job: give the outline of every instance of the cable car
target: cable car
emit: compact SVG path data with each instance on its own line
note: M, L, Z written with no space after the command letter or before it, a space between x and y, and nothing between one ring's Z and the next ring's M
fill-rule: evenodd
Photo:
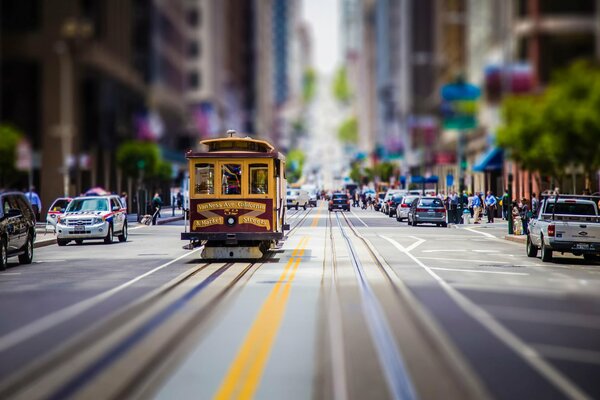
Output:
M187 153L190 182L190 194L189 222L181 236L182 240L190 241L188 248L203 245L202 258L209 259L255 259L262 258L272 246L284 237L284 230L290 228L284 223L286 203L285 156L280 153L267 141L246 137L235 137L235 131L228 131L229 137L204 140L200 142L205 147L205 151Z

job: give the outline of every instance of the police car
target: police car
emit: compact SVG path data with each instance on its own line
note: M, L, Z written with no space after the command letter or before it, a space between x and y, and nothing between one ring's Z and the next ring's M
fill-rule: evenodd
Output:
M64 213L58 218L56 228L57 240L58 246L65 246L71 241L81 244L85 240L95 240L102 239L107 244L112 243L115 235L120 242L126 242L128 233L127 230L127 216L125 207L121 203L119 197L115 195L108 196L95 196L77 197L70 202Z

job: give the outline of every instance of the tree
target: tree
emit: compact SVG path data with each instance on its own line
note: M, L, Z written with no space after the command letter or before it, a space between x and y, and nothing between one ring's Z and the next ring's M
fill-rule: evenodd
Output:
M347 72L345 66L338 69L335 75L332 88L335 99L342 103L347 104L351 100L352 94L350 85L348 81Z
M16 153L18 144L24 135L14 127L3 123L0 127L0 187L7 187L13 184L17 181L16 176L18 172L16 169Z
M305 160L305 155L303 151L296 149L290 151L287 155L287 180L290 182L296 182L301 178Z
M509 151L510 156L527 170L545 175L549 175L560 180L565 176L567 167L581 167L585 171L588 183L591 175L600 168L600 113L600 69L586 62L577 62L567 69L556 74L546 91L541 95L524 96L507 98L502 105L503 125L498 132L497 144Z
M302 95L304 103L309 103L313 100L316 93L316 82L317 76L315 71L313 68L309 68L304 71L303 78Z
M338 130L338 137L341 142L348 144L354 144L358 143L358 121L356 116L352 116L344 121L340 126Z
M140 178L140 172L143 170L146 176L153 176L157 171L161 159L160 150L157 144L145 141L133 140L125 142L118 147L116 156L118 165L122 170L125 176L133 178Z

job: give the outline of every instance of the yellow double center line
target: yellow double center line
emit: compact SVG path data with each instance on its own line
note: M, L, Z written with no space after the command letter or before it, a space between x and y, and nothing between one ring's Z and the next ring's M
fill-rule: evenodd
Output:
M292 283L309 239L308 237L303 237L298 245L294 250L280 277L262 306L238 353L215 396L215 399L248 399L253 397L257 389L263 374L264 369L283 318Z

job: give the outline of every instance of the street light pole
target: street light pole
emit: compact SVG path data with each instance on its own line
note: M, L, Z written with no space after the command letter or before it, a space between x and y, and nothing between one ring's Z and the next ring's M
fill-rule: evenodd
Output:
M69 174L70 162L72 158L72 145L73 139L72 134L73 132L71 123L73 114L72 93L72 62L68 47L64 42L59 42L56 49L59 56L60 82L60 130L61 146L63 161L62 169L63 179L63 192L65 197L69 197L70 176Z

